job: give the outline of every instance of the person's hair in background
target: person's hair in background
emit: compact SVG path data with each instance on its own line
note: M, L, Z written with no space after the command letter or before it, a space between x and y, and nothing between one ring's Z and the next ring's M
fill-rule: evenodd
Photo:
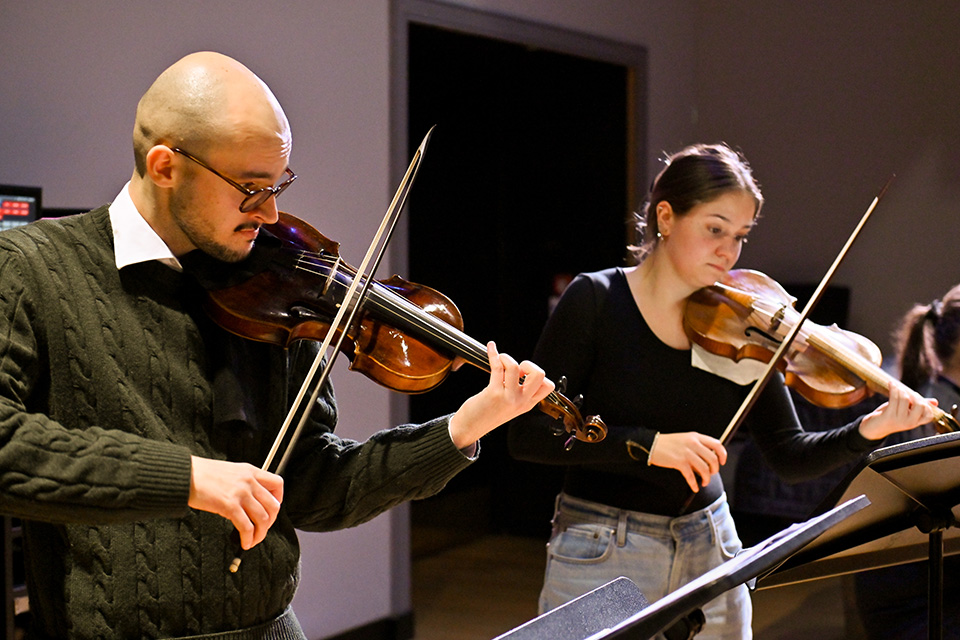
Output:
M951 413L954 405L960 404L960 351L957 347L960 340L960 285L956 285L941 298L926 304L915 304L902 318L893 334L901 382L925 396L937 398L941 409ZM912 562L853 573L854 598L866 638L872 640L927 638L929 617L928 608L929 591L928 570L925 562ZM942 612L941 637L960 638L960 605L955 598L944 598ZM943 593L954 593L960 590L960 556L953 555L943 558ZM889 435L884 444L888 446L938 434L933 425L923 425L916 430Z
M915 305L904 317L895 337L902 383L917 390L928 381L942 374L944 370L954 368L958 355L957 346L960 339L960 285L956 285L941 299L935 300L927 305ZM960 384L960 380L950 379L955 384Z
M723 143L690 145L666 158L664 167L653 181L648 198L640 212L635 215L635 237L640 241L629 247L638 263L658 244L660 237L655 211L658 204L664 201L669 202L676 215L683 216L697 205L711 201L729 191L743 191L752 195L756 203L755 217L759 215L763 202L763 196L749 164L743 156Z

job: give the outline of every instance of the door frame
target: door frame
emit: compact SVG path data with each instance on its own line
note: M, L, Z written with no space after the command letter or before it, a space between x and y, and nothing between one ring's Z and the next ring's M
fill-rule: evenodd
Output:
M553 51L623 66L627 71L628 93L628 112L627 203L637 203L646 178L647 85L648 72L646 47L630 44L495 13L429 0L392 0L390 7L391 34L390 53L390 166L391 184L398 184L410 163L408 151L408 64L409 56L408 27L411 22ZM408 273L408 245L407 216L401 216L391 240L391 249L388 261L393 273ZM409 415L408 399L401 394L391 394L391 418L394 424L406 423Z

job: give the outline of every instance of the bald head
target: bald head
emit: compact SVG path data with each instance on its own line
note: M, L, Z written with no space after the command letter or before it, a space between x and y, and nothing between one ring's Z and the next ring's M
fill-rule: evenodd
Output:
M289 124L271 89L246 67L230 57L215 52L199 52L184 57L164 71L141 98L137 110L133 139L137 174L143 176L145 169L145 154L157 143L188 148L192 153L202 154L213 145L238 145L250 141L276 140L288 154L291 141Z

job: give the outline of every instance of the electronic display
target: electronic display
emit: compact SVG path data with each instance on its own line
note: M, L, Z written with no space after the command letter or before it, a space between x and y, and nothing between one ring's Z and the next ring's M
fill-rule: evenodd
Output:
M0 231L23 225L40 218L42 191L40 187L8 185L0 185Z

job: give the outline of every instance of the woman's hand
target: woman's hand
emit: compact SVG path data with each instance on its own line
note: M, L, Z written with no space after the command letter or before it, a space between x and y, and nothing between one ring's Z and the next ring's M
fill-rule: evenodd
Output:
M939 404L935 398L924 398L914 391L902 385L891 385L888 395L888 401L862 419L859 428L861 435L870 440L880 440L893 433L909 430L933 421L935 417L934 408Z
M719 472L720 466L726 463L727 457L726 449L720 441L712 437L695 432L659 433L649 456L650 465L675 469L680 471L693 492L697 493L701 487L709 484L711 476Z

